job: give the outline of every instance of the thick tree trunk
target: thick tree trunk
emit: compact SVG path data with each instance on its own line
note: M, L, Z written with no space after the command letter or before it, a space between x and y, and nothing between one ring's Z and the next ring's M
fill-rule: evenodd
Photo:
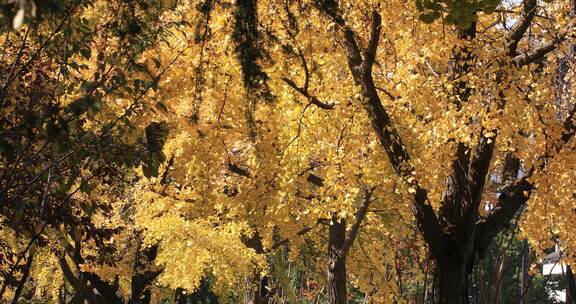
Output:
M346 223L342 218L339 223L337 217L333 214L331 223L329 230L328 257L328 283L328 304L347 304L347 288L346 258L342 251L345 240L346 227Z
M468 303L467 287L470 273L468 271L468 261L461 259L446 259L440 263L438 263L436 275L438 278L439 287L438 285L438 303L443 304L463 304Z

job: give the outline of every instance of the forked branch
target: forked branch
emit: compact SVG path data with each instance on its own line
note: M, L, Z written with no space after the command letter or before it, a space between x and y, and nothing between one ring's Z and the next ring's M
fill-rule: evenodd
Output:
M523 37L527 30L530 26L534 18L536 12L537 4L537 0L524 0L523 8L518 20L514 25L510 31L507 38L508 42L508 54L513 57L517 55L517 48L520 41Z
M381 16L375 9L372 13L372 23L368 46L364 53L365 58L363 59L354 33L341 16L337 15L338 11L335 1L325 0L321 8L325 14L335 22L343 33L342 47L347 58L349 68L356 84L361 86L364 99L363 104L369 115L373 127L396 173L404 180L408 190L413 195L413 211L421 231L428 244L432 244L431 250L437 255L442 254L442 244L443 234L437 216L428 199L426 190L421 187L416 179L409 154L392 122L391 118L383 107L374 82L371 69L375 57L381 29Z
M285 77L281 79L288 85L308 99L310 103L315 105L322 109L328 110L332 110L335 105L323 102L315 96L311 95L308 91L309 84L310 78L310 74L306 60L301 50L298 50L298 54L302 62L304 73L305 71L305 77L304 86L300 87L293 81Z

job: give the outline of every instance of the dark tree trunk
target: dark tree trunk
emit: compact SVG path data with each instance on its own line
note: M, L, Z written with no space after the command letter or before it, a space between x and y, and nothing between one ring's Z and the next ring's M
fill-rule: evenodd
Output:
M184 289L180 288L177 288L175 291L173 303L180 304L187 304L187 298L185 292L184 294Z
M567 266L566 270L567 288L567 294L566 303L569 304L576 304L576 283L573 272L572 271L570 266Z
M243 300L245 304L266 304L275 292L274 289L269 290L268 281L267 277L260 278L256 272L250 275L245 277L245 285L244 298ZM253 249L256 253L261 254L265 253L261 238L259 234L255 233L251 238L244 238L243 243L249 248Z
M150 284L151 286L153 280L159 275L160 271L155 271L147 270L152 262L155 260L157 252L157 245L156 245L143 249L138 249L135 259L134 267L135 273L132 277L131 288L131 296L129 304L146 304L150 303L151 299Z
M496 290L495 294L496 298L495 300L495 304L501 304L502 302L502 279L504 268L506 257L504 253L502 253L498 258L498 262L496 272Z
M347 288L346 258L343 254L342 249L345 241L346 223L342 218L339 223L335 214L332 215L332 223L329 229L328 258L328 283L328 304L347 304Z
M519 304L524 304L524 296L525 292L529 285L530 275L529 276L530 258L530 251L528 241L524 240L523 242L521 262L521 267L520 290L520 300Z
M25 284L28 279L32 265L34 256L33 251L31 251L28 258L22 277L14 294L13 301L12 299L12 304L14 304L18 303L18 301L23 290Z
M425 304L428 302L429 294L429 290L428 286L429 284L428 280L429 270L430 261L429 260L426 262L426 266L425 273L423 287L424 288L423 293L423 303Z
M484 267L482 262L478 263L478 300L478 304L486 304L488 303L486 289L486 285L484 279L485 274Z
M497 134L496 130L481 129L476 147L467 150L463 143L458 143L457 155L445 190L439 215L433 208L426 189L422 187L414 175L415 170L411 163L411 158L389 114L382 104L372 76L372 71L381 31L381 16L375 9L372 13L372 22L366 48L362 50L356 40L356 34L346 23L335 0L317 1L317 7L342 29L339 37L355 84L360 86L365 99L363 103L375 132L392 166L399 177L404 179L408 192L412 194L412 210L423 238L437 265L438 293L439 303L457 304L468 303L468 282L476 259L483 256L491 242L510 222L530 196L534 186L529 180L532 171L502 190L494 207L485 217L481 215L483 193L489 176ZM468 47L454 49L450 79L456 83L454 102L458 109L468 100L472 88L460 77L469 73L474 64L474 52ZM535 13L536 0L526 0L519 19L510 31L507 40L510 55L519 66L530 64L537 59L545 57L546 53L537 58L516 59L516 47L530 26ZM333 253L338 247L330 245L329 250L329 287L330 301L337 296L339 266L344 269L345 265ZM576 128L572 121L574 110L564 124L565 134L562 139L565 144L576 132ZM476 37L476 26L475 21L467 30L458 30L459 39L470 41ZM515 180L518 162L509 156L506 179ZM497 96L498 109L502 110L507 102L502 89ZM503 69L496 74L501 79L510 73ZM338 229L331 226L330 244L334 243L332 232ZM388 97L393 100L399 98L387 92ZM494 136L485 136L493 131Z
M191 294L186 294L184 289L180 288L176 288L174 296L173 303L178 304L196 303L209 304L217 304L218 302L216 295L211 291L211 285L207 280L203 279L200 286L198 290Z
M438 278L438 303L445 304L463 304L468 303L467 289L468 287L468 281L470 274L468 271L468 261L464 259L446 259L440 263L438 263L436 275Z

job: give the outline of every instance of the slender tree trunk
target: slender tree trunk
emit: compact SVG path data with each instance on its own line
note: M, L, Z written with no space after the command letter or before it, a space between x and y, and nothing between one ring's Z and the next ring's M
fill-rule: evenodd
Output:
M478 264L479 270L478 268L479 286L479 296L478 303L481 304L486 304L488 303L486 289L486 284L484 280L485 274L484 268L484 264L482 261Z
M419 292L418 292L420 288L420 283L418 280L416 283L416 291L413 297L413 300L415 304L418 304L419 302Z
M399 253L397 250L395 260L395 264L397 276L397 284L400 295L400 297L404 297L404 292L402 276L402 268L400 264L400 260Z
M28 279L32 265L34 256L34 252L35 251L31 250L26 264L23 272L22 277L14 294L13 301L12 299L12 304L14 304L18 303L18 301L23 290L25 284Z
M523 243L522 249L521 266L520 289L520 300L519 304L524 304L524 299L523 295L525 292L525 288L526 290L529 285L529 279L530 255L529 246L527 240L524 240Z
M258 273L252 273L244 278L244 287L243 304L266 304L275 292L275 290L268 290L267 277L261 278ZM247 238L243 239L243 243L249 248L254 249L256 253L261 254L265 253L260 235L256 232L251 238Z
M346 283L347 279L346 266L346 259L341 250L345 242L346 224L345 220L341 219L339 223L335 214L332 215L332 223L329 229L328 258L328 304L347 304L347 294Z
M567 289L567 294L566 303L569 304L576 304L576 282L574 276L574 275L570 266L567 266L566 269Z
M62 285L59 289L58 294L58 302L56 303L61 304L65 303L65 296L63 291L64 289Z
M506 256L502 253L499 257L498 263L496 271L496 295L495 304L501 304L502 300L502 279L505 261Z
M428 279L429 271L430 260L427 260L426 265L424 280L423 289L424 287L423 294L423 302L424 304L428 303L429 293L428 285L429 285Z
M258 296L258 289L256 285L255 287L255 282L258 280L253 276L246 276L244 279L245 290L244 291L244 304L257 304Z
M436 292L438 285L438 278L436 274L434 274L432 280L432 286L431 293L432 291L431 298L431 303L436 303L437 301L437 292Z

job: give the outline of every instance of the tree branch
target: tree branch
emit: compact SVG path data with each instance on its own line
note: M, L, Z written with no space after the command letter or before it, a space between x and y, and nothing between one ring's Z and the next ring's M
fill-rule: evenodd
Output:
M532 63L536 62L542 59L549 53L553 51L566 39L567 35L565 31L550 41L544 44L539 47L525 53L517 55L513 57L513 61L516 65L520 67Z
M368 44L366 49L364 53L364 59L362 65L362 71L365 73L371 73L373 65L375 61L377 49L381 32L381 24L382 22L380 14L375 10L372 11L371 21L370 36Z
M503 192L499 195L496 208L486 217L481 219L477 222L477 230L475 240L475 248L482 254L487 248L493 238L511 221L514 216L524 205L530 197L534 186L529 180L535 170L531 168L523 178L513 185L505 188ZM561 138L561 145L555 147L557 153L576 134L576 127L573 120L576 110L576 106L571 112L568 118L564 123L565 130ZM544 169L547 159L552 156L548 154L540 158L538 169Z
M297 232L295 236L299 237L305 235L319 225L323 221L319 220L312 226L305 227ZM285 238L273 244L268 251L272 251L285 244L289 243L292 240L289 238Z
M62 256L58 260L65 278L72 286L75 290L82 294L84 298L88 299L89 302L93 304L98 304L103 303L100 297L93 292L91 288L75 277L68 264L64 256Z
M474 246L481 256L483 255L491 242L498 233L507 226L514 216L521 208L529 198L533 189L533 184L528 181L526 176L519 181L510 189L505 191L499 195L497 205L488 217L480 219L477 223L477 228Z
M308 91L310 75L307 63L303 53L299 48L298 50L298 54L302 62L303 67L305 74L305 81L303 89L307 92Z
M310 79L310 75L307 63L303 53L299 48L298 50L298 55L302 62L303 69L305 73L305 77L304 86L300 87L294 82L287 78L281 78L284 82L297 91L309 100L309 102L317 106L322 109L329 110L333 109L336 105L323 102L315 96L310 95L308 91L309 83Z
M322 101L315 96L310 95L305 88L302 88L295 84L294 82L287 78L281 78L285 83L301 94L309 100L309 102L313 104L322 109L329 110L330 110L334 109L335 105L322 102ZM305 86L306 88L306 83Z
M120 304L124 301L117 295L113 287L107 282L103 280L97 275L93 273L89 272L81 272L84 276L99 293L105 302L106 303L111 303ZM79 254L80 250L78 246L80 243L78 240L77 247L73 247L69 244L67 244L66 252L73 262L79 265L84 263L83 257ZM66 266L68 265L66 262Z
M345 256L347 255L358 234L361 223L365 217L368 210L372 195L375 188L369 189L371 190L366 189L364 193L364 197L362 203L362 205L356 214L354 223L341 249L342 251L342 255Z
M507 38L508 42L507 48L509 56L514 57L517 55L517 47L520 41L523 37L527 30L530 26L534 18L536 12L537 4L537 0L524 0L523 8L518 20L514 25L510 31Z
M372 77L371 69L378 44L381 26L381 17L377 11L372 12L371 36L368 45L366 63L363 62L359 48L355 38L355 33L346 25L344 20L338 13L336 3L332 0L324 0L321 8L325 14L331 18L343 30L343 38L342 47L347 59L349 68L356 84L361 86L364 99L363 104L369 115L373 127L396 173L403 178L409 192L413 197L413 212L423 235L434 254L441 255L443 250L442 244L443 234L436 215L428 199L426 190L421 188L414 175L414 169L411 164L411 159L397 131L393 125L390 117L383 107Z
M488 176L490 164L492 159L495 146L496 136L497 131L493 130L494 136L488 136L488 131L482 128L479 140L474 150L470 163L470 167L468 171L468 177L470 185L471 207L473 210L477 210L481 200L487 176Z
M27 262L23 271L21 279L18 285L16 290L15 290L13 299L11 303L13 304L17 304L24 287L25 284L29 277L30 272L32 265L34 257L34 250L30 250Z

